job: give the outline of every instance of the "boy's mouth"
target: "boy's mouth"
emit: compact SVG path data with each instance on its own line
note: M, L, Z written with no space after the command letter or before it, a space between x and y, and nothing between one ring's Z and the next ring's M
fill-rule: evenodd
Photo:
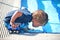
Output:
M38 27L40 26L36 26L33 24L32 23L33 27Z

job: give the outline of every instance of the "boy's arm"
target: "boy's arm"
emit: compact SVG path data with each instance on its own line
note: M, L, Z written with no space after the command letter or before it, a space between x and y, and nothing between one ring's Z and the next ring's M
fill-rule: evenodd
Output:
M16 11L11 18L10 23L12 27L16 27L17 25L14 24L14 22L16 19L17 18L23 15L21 14L23 13Z

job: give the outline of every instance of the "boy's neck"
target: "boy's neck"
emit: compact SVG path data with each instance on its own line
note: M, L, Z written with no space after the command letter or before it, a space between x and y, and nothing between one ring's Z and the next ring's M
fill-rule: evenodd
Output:
M33 12L32 14L32 22L33 20Z

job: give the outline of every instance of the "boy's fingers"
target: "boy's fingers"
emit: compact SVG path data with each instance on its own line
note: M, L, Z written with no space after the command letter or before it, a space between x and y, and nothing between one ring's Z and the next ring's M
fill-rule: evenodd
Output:
M15 28L19 26L18 25L16 24L11 27Z
M16 25L13 24L12 26L11 24L12 28L16 28Z
M13 29L14 28L15 28L19 26L19 24L16 24L12 22L10 22L10 23Z

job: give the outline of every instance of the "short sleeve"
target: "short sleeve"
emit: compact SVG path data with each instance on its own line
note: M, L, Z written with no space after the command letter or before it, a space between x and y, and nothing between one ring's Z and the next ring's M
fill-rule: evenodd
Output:
M31 14L28 10L27 8L22 8L17 11L21 12L26 15L31 15Z

